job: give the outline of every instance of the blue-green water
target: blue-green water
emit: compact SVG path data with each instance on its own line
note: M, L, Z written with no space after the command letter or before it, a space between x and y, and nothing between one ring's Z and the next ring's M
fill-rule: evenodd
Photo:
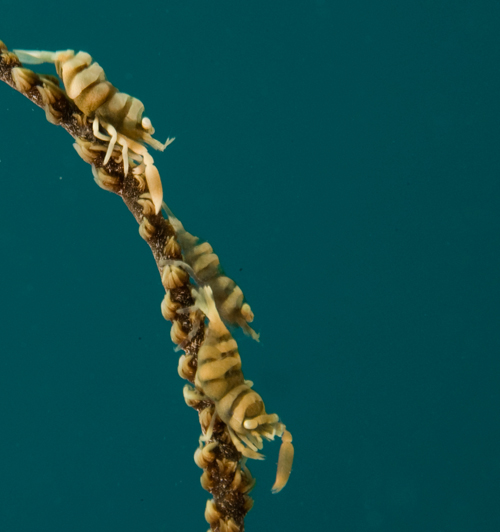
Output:
M88 50L116 86L142 100L161 140L178 137L165 153L154 155L164 183L165 199L189 231L211 242L227 272L240 283L255 313L262 344L238 336L245 374L294 435L296 458L291 480L280 495L271 495L279 444L266 444L267 462L249 464L258 481L246 527L249 531L428 532L495 532L500 530L499 383L500 326L499 39L500 6L495 2L434 1L406 2L261 1L105 2L17 2L2 0L0 38L11 48ZM200 472L192 458L200 431L196 413L185 405L169 328L159 312L163 291L153 258L121 200L95 186L89 167L73 152L71 137L45 120L44 113L4 84L0 84L0 258L0 532L165 532L206 530L203 514L207 494L199 485Z

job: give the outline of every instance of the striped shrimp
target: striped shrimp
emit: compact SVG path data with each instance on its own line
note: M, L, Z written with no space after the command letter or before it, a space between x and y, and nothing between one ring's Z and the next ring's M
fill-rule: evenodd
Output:
M21 61L30 64L55 63L56 70L63 82L67 95L87 118L93 119L93 133L96 138L108 142L108 146L104 161L104 166L109 162L116 144L122 147L124 175L127 175L129 167L129 149L131 159L142 160L145 167L145 176L157 215L161 208L163 194L160 176L153 159L144 144L148 144L155 149L163 151L174 139L169 139L163 144L152 137L154 129L149 118L143 116L144 106L140 100L121 92L108 81L102 68L88 53L80 51L75 55L73 50L52 52L46 51L14 50ZM101 125L109 136L100 132Z
M199 238L187 232L180 221L174 215L167 205L163 202L163 207L176 233L182 252L185 264L181 263L177 264L186 269L200 287L207 285L211 288L217 308L223 320L232 325L241 327L244 332L258 342L260 335L247 324L254 320L254 315L248 303L244 302L244 295L239 286L231 279L223 274L218 256L214 253L211 245L207 242L200 242Z
M267 414L262 398L251 388L252 382L245 381L241 368L241 361L236 341L232 337L219 316L211 288L205 285L195 295L196 304L209 320L204 341L198 353L198 366L195 378L195 386L214 402L216 413L227 426L231 439L237 449L243 456L254 459L263 459L263 455L258 452L263 446L262 437L272 441L276 435L282 438L279 456L276 481L272 489L273 493L279 492L287 483L292 467L294 452L291 434L281 422L276 414ZM211 438L212 423L205 437L206 441Z

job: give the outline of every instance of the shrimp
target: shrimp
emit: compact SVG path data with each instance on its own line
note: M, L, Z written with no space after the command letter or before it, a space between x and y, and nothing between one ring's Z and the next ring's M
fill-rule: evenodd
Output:
M249 304L245 302L243 293L239 286L231 279L223 274L218 256L214 253L211 245L207 242L200 242L199 238L187 232L181 223L164 202L163 207L176 233L182 252L185 265L180 264L193 278L199 286L207 285L211 288L217 308L223 320L232 325L241 327L244 332L255 340L259 342L259 334L247 324L254 320L254 315Z
M81 51L75 54L73 50L51 52L47 51L14 50L21 61L29 64L54 63L58 74L62 80L68 96L85 116L93 121L93 131L95 138L109 142L103 164L105 165L109 162L116 144L122 147L124 175L127 175L129 167L129 150L131 158L139 158L144 162L146 179L157 215L161 209L163 194L160 176L153 159L144 144L147 144L157 150L163 151L174 139L168 138L164 144L153 138L154 129L149 118L143 117L144 105L136 98L121 92L108 81L102 68L88 53ZM100 131L101 125L109 136Z
M216 413L227 426L231 439L236 448L245 457L255 459L264 459L263 455L258 452L263 448L262 437L272 441L276 435L282 438L278 464L276 481L272 489L273 493L279 492L287 483L291 470L294 453L291 434L276 414L267 414L263 401L259 394L252 389L252 383L245 380L241 368L241 361L237 344L225 326L218 313L211 288L203 285L197 293L194 289L196 306L206 315L209 321L204 340L198 354L198 366L195 378L195 386L214 402ZM212 423L203 439L210 440Z

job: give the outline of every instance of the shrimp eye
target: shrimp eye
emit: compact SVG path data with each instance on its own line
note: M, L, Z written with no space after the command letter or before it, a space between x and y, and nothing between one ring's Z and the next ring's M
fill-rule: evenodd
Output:
M152 127L151 121L149 118L145 117L142 119L141 125L144 130L148 131L153 128Z

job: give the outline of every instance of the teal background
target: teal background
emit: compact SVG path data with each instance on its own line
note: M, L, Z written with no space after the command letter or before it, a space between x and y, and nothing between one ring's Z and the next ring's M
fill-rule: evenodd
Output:
M0 38L11 48L88 50L118 88L141 99L160 139L178 137L164 154L153 154L163 180L166 201L188 230L212 243L226 271L240 283L256 315L255 325L263 337L260 345L238 335L245 374L294 435L296 458L290 482L280 495L271 495L279 443L265 444L266 462L249 464L259 483L253 493L256 503L247 520L247 531L494 532L500 530L499 383L500 326L499 43L500 4L492 1L468 1L194 0L154 2L25 2L2 0ZM163 290L151 255L121 199L99 189L64 131L47 123L43 112L4 84L0 84L0 335L0 532L163 532L207 530L203 515L206 499L193 458L200 430L196 413L185 406L168 325L159 313Z

